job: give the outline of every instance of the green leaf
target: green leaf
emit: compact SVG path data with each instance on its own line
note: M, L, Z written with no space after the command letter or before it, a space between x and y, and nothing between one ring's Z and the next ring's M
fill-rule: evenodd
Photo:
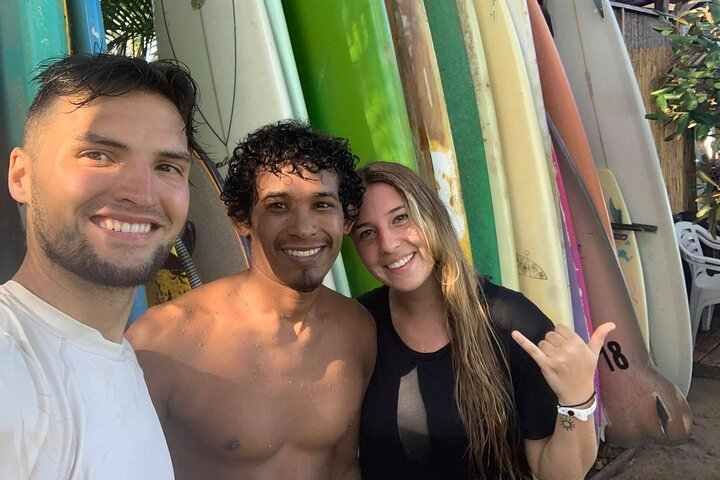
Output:
M691 118L689 114L683 114L678 118L677 123L677 129L676 131L678 135L682 135L685 133L689 126Z
M720 113L712 113L705 111L699 110L695 110L690 113L691 118L699 123L714 126L720 126Z
M695 129L695 135L696 139L701 141L705 139L709 133L712 127L710 125L704 124L699 124Z
M707 217L713 209L713 205L711 204L705 204L704 206L699 209L696 215L697 220L698 219L703 219Z
M715 187L720 189L720 185L708 175L705 171L701 170L698 170L696 174L700 179L706 183L713 185Z
M694 110L698 105L698 101L696 95L692 91L688 90L682 96L680 100L680 104L683 109L687 111ZM685 128L687 128L687 123L689 123L690 118L691 117L687 116L687 121L685 124ZM686 121L683 117L680 121Z

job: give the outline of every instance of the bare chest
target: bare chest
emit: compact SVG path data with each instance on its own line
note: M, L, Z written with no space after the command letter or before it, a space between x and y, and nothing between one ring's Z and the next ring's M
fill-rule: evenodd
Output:
M191 444L205 456L225 461L257 462L271 457L284 446L318 451L332 448L357 419L363 391L363 373L359 359L347 354L334 354L310 350L295 351L284 349L265 348L261 345L253 345L245 349L224 352L213 359L204 359L184 375L172 396L169 406L173 432L183 437L182 442L186 445Z

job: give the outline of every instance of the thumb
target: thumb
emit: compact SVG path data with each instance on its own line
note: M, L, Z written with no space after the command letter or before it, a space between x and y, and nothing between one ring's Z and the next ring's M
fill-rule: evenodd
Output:
M588 347L595 355L599 355L599 353L603 345L608 334L616 328L615 324L611 322L607 322L598 327L594 332L588 343Z

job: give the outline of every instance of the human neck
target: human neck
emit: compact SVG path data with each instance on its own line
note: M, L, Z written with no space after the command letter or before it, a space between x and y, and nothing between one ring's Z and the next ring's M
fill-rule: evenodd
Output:
M263 311L270 315L274 315L283 322L294 324L301 323L305 321L323 287L321 285L309 292L300 292L286 285L281 284L275 278L271 278L264 272L251 266L248 272L248 289L258 310Z
M390 297L392 306L400 313L407 316L424 318L429 317L431 318L438 315L441 317L444 307L441 287L438 281L432 275L418 288L409 292L404 292L392 289L390 291Z
M105 339L117 343L121 342L126 324L131 310L135 292L135 287L108 287L99 285L82 278L46 260L41 260L28 252L18 272L11 278L41 299L79 322L98 331Z
M449 341L444 318L444 307L442 293L439 283L432 275L421 287L411 292L402 292L391 289L389 295L391 316L393 325L397 333L405 344L410 348L419 352L432 352L437 351L446 345Z

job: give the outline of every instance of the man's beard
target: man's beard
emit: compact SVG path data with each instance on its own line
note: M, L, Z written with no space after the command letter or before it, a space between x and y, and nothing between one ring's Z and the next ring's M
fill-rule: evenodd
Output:
M168 244L159 245L153 252L149 259L140 265L130 266L124 266L109 262L101 258L93 247L81 233L68 225L55 232L49 232L42 210L42 202L38 201L39 197L35 193L36 206L32 220L34 234L39 246L50 261L64 269L88 281L107 287L130 288L146 283L154 278L155 274L164 263L172 245Z
M300 275L298 279L293 281L289 286L297 292L306 293L312 292L322 284L323 277L318 277L312 274L312 272L308 269L301 269Z

